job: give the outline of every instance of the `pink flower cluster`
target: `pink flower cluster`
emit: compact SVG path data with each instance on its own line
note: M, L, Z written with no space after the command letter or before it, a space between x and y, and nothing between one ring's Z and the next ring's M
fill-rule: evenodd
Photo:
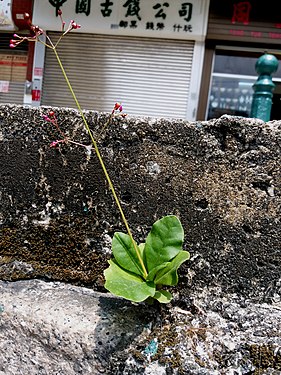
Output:
M116 102L112 111L112 115L116 114L117 113L115 112L120 112L118 113L117 114L123 116L121 117L125 117L128 115L124 113L122 113L123 109L123 108L122 104L117 102L117 104Z
M24 15L24 19L25 19L29 28L34 35L26 37L27 36L24 37L17 34L14 34L13 37L18 39L11 39L10 42L10 46L11 48L15 48L18 45L24 41L36 41L38 37L44 33L44 31L38 26L32 24L30 16L28 13L25 13Z
M81 25L77 24L73 19L72 21L71 19L70 24L71 29L77 29L81 28Z
M38 39L40 35L45 34L47 38L49 41L51 47L55 48L56 46L53 45L51 41L46 34L45 31L38 26L32 24L30 16L28 13L24 13L24 18L31 32L31 36L21 36L17 34L14 34L13 37L17 39L11 39L10 42L10 48L14 48L18 45L24 41L41 41ZM63 37L65 35L72 30L78 29L82 26L78 24L73 20L71 20L68 27L66 31L64 30L65 26L65 23L62 18L62 12L59 8L58 13L61 20Z
M62 137L62 139L51 142L50 147L53 148L57 146L61 143L67 143L68 141L67 137L65 135L60 128L54 111L51 110L47 115L45 114L42 116L45 121L49 122L56 127L56 128L61 135Z

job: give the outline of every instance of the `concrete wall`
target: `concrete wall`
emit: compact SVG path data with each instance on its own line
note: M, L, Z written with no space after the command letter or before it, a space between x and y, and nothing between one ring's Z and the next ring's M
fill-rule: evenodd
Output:
M176 287L178 300L187 301L194 291L206 287L218 287L225 292L232 292L258 300L274 301L280 293L281 175L281 122L264 123L258 120L224 116L218 120L190 123L185 121L130 117L123 119L115 119L99 143L101 151L136 239L140 240L145 236L154 221L167 214L175 214L180 217L186 233L185 248L191 252L191 260L180 268L180 284ZM125 230L94 152L88 158L83 148L63 144L60 150L49 147L50 143L58 138L53 128L41 118L47 110L8 105L0 105L0 184L1 188L0 219L1 230L0 247L0 280L14 280L38 278L62 281L92 287L98 291L103 291L103 269L107 267L106 259L110 258L110 240L115 230ZM62 129L75 141L89 143L89 139L85 131L80 117L74 109L56 109ZM86 115L93 133L97 133L107 119L107 115L88 111Z

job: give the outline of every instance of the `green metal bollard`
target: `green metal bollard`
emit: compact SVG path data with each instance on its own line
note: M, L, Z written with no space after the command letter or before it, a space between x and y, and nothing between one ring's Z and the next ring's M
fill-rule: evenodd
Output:
M257 118L265 121L269 121L271 112L273 92L275 85L272 81L272 74L277 71L278 67L278 61L276 57L272 55L268 54L263 54L257 61L255 67L256 71L259 76L253 87L254 92L253 96L253 100L251 110L251 117Z

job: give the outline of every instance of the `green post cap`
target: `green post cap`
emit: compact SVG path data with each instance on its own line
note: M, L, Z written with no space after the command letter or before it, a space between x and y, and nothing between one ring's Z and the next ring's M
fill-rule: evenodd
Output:
M258 59L256 63L255 68L259 76L253 87L254 92L251 111L251 117L259 118L264 121L269 121L271 112L273 92L275 85L272 81L272 74L277 71L278 67L278 59L274 56L270 54L264 54Z
M258 59L255 65L256 72L260 75L265 75L263 74L270 75L277 71L278 67L278 60L274 55L268 54L264 54Z

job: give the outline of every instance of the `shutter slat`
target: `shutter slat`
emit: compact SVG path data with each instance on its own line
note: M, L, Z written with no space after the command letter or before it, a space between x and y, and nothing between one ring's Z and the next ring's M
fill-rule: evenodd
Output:
M24 83L14 82L9 82L9 90L6 94L6 92L0 92L0 103L6 103L23 104L24 91L25 85Z

